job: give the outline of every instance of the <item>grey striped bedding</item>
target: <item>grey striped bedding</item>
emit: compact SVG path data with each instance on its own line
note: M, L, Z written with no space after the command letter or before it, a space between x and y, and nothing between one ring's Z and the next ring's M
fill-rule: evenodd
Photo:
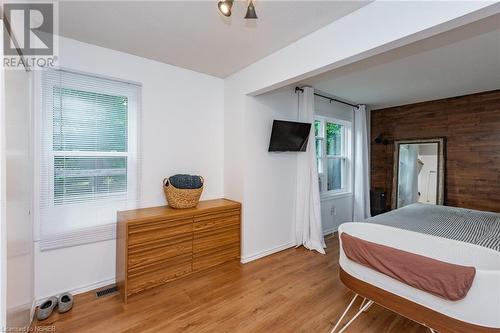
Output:
M442 237L475 244L495 250L500 252L500 214L496 213L444 206L416 203L404 207L387 213L368 218L365 222L369 222L409 230L416 232Z

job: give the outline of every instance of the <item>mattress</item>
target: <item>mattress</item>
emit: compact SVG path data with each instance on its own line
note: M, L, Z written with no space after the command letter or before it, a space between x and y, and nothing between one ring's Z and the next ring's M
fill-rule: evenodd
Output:
M366 219L365 222L378 224L407 230L469 243L500 251L500 214L491 212L487 212L461 208L429 204L415 203L390 212Z
M463 299L458 301L450 301L410 286L393 278L351 260L346 256L341 241L340 248L340 265L346 273L358 279L396 295L455 319L476 325L500 329L500 318L498 314L500 310L500 252L489 248L455 240L373 223L361 222L342 223L339 228L339 235L345 232L361 239L442 261L458 265L476 267L476 275L467 296Z

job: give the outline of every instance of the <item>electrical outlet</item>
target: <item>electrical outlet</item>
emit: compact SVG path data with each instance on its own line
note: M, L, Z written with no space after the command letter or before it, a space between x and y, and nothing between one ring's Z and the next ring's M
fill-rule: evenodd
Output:
M330 212L332 216L335 215L336 215L336 209L334 205L332 205L331 210Z

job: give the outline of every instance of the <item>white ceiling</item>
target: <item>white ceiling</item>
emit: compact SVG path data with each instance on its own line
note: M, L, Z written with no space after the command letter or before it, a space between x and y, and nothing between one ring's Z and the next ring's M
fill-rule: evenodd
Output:
M220 77L225 77L278 50L304 36L367 4L367 1L274 1L256 0L255 4L259 20L245 20L246 2L238 1L234 4L232 17L226 18L217 13L217 0L202 1L64 1L59 3L59 29L62 36L186 68Z
M407 104L492 90L500 89L500 15L496 15L419 42L349 65L301 82L302 86L308 84L319 90L350 101L367 104L374 109Z

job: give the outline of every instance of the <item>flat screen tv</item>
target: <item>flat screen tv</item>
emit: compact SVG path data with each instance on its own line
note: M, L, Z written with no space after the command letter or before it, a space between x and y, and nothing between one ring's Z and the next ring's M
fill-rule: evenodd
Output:
M311 127L311 123L292 122L290 121L274 120L272 130L268 152L276 152L295 151L302 152L306 151L309 136Z

